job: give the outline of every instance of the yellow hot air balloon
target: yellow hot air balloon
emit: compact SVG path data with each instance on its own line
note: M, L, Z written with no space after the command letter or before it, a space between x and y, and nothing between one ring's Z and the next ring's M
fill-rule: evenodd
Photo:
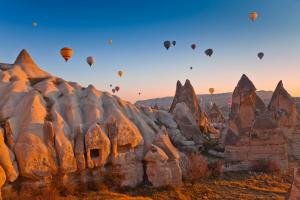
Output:
M61 49L60 52L61 56L65 59L66 63L73 55L73 52L71 48L67 47L65 47Z
M213 88L209 88L210 95L211 94L213 94L215 89Z
M255 21L256 20L258 16L257 12L253 12L249 13L249 18L253 21Z
M112 45L113 42L112 39L109 39L108 42L109 45Z
M122 77L123 73L122 71L118 71L118 76L121 77Z

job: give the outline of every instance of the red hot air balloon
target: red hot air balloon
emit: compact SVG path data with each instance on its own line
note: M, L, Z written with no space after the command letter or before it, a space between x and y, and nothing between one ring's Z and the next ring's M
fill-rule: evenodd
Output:
M194 51L196 48L196 44L192 44L191 47Z
M117 93L120 89L120 87L118 86L117 87L116 85L115 90Z

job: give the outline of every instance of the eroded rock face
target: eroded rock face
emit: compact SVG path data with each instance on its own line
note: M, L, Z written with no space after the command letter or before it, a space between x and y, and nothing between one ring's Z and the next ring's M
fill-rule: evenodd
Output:
M179 127L182 134L186 139L191 140L198 144L202 144L203 142L203 137L199 127L198 127L197 123L194 118L190 110L185 103L178 103L173 111L174 118Z
M98 124L93 124L88 130L85 136L85 142L86 152L87 164L89 168L99 167L104 165L107 161L107 159L110 153L110 141L106 134L105 133L100 127Z
M2 199L1 193L1 189L4 184L5 184L6 178L5 172L3 168L0 166L0 200Z
M278 122L280 126L288 127L292 127L296 126L299 122L298 114L295 101L285 89L284 89L282 81L280 81L277 86L274 92L269 105L268 108L273 114L275 118Z
M214 103L210 109L208 114L209 118L209 120L213 123L225 123L225 119L223 114L222 112L216 104Z
M147 163L147 169L146 171L148 179L154 187L160 187L168 185L171 185L172 175L171 169L169 168L167 160L169 159L165 152L160 148L154 145L153 144L150 150L149 150L144 159Z
M247 170L252 168L259 163L269 160L275 162L283 170L287 169L288 165L288 156L287 141L283 131L280 127L280 120L277 120L274 113L278 109L274 108L274 99L281 99L280 94L284 92L286 96L286 91L282 89L282 84L279 84L277 91L270 104L269 109L266 108L255 92L255 88L252 82L244 75L243 75L236 88L233 94L233 103L229 121L229 128L225 140L225 159L229 170Z
M197 119L200 117L202 112L200 107L199 102L196 95L194 90L189 80L187 79L183 87L180 81L177 81L176 91L175 94L172 104L170 108L170 112L174 112L173 111L178 103L185 103L187 106L191 111L193 116Z
M231 112L229 118L229 128L236 134L240 134L247 133L251 127L257 113L262 112L266 110L266 108L263 102L256 94L256 89L253 84L245 74L243 74L236 87L233 93L232 99L232 103Z
M4 141L4 132L2 128L0 128L0 167L1 165L5 172L5 173L7 176L7 180L11 182L15 181L17 178L19 174L19 172L17 166L17 165L14 154L6 145ZM1 189L1 185L0 187Z

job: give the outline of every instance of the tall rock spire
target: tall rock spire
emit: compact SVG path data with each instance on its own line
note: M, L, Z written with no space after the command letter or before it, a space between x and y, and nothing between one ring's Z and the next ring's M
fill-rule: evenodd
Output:
M178 80L177 83L176 90L174 99L170 108L170 112L172 112L175 108L177 103L179 103L184 102L188 107L191 111L194 117L197 119L200 117L202 112L200 107L198 99L196 95L193 87L188 79L184 82L186 83L182 86L182 84Z
M46 78L51 76L50 74L44 71L40 68L39 68L30 55L24 48L19 54L14 63L14 65L16 65L20 66L23 71L27 74L28 78Z
M32 64L36 65L36 64L33 60L29 53L28 53L26 49L23 49L19 54L14 63L15 64Z

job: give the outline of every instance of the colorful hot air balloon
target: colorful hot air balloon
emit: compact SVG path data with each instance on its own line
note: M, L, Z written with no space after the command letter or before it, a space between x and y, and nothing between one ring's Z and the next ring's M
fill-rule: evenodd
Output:
M191 47L194 51L196 48L196 44L192 44Z
M91 56L89 56L89 58L88 56L86 60L90 67L91 66L95 63L95 58Z
M169 41L164 41L164 47L168 50L171 46L171 42Z
M32 26L35 27L39 26L38 25L38 23L36 22L32 22Z
M115 93L115 89L112 89L112 92Z
M61 56L65 59L66 63L73 55L73 52L71 48L67 47L65 47L61 49L60 52Z
M204 51L206 52L205 53L206 55L211 57L213 53L213 49L208 49Z
M214 88L209 88L210 95L211 94L213 94L215 90Z
M122 77L123 73L123 71L118 71L118 76L121 77Z
M112 45L113 41L112 39L109 39L108 42L109 45Z
M249 12L249 17L253 22L257 19L258 15L257 12L251 12L250 14Z
M262 52L260 52L256 55L260 58L258 59L262 59L264 57L264 53Z
M118 92L120 89L119 85L118 87L117 85L115 88L115 92L116 90Z
M172 41L172 45L175 46L176 45L176 41Z

